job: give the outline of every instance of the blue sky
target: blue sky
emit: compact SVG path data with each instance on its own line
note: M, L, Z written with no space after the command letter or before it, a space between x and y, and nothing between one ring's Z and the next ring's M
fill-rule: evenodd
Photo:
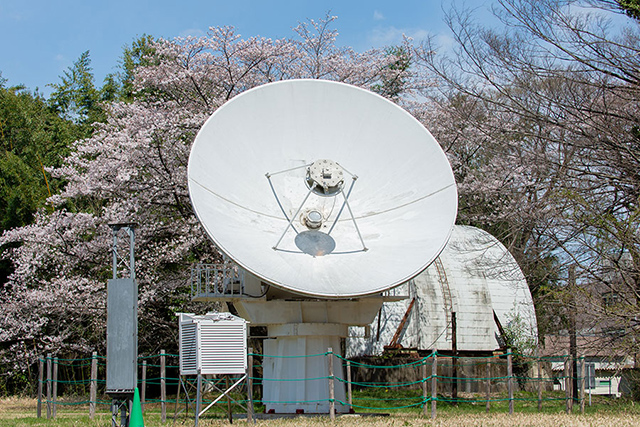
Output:
M123 47L144 34L167 38L189 35L204 35L210 26L232 25L243 37L256 36L279 38L293 36L292 28L308 18L321 19L329 11L338 17L336 27L340 34L338 45L350 46L359 51L398 43L404 34L417 40L432 34L447 39L447 30L442 17L453 1L441 0L381 1L272 0L268 1L240 0L177 1L117 0L100 1L84 0L0 0L0 69L9 86L23 84L33 91L37 88L47 96L50 91L46 84L59 82L59 77L84 51L89 50L96 81L99 86L107 73L115 72ZM492 0L456 0L457 4L485 8L493 2Z

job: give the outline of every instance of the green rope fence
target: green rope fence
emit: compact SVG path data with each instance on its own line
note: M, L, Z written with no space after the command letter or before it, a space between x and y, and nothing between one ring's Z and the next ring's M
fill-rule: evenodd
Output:
M279 356L249 352L248 356L259 358L317 358L337 357L340 373L326 376L293 378L264 378L255 374L252 366L246 381L259 391L267 382L334 382L348 389L348 398L346 402L336 398L292 401L276 401L257 398L252 400L245 396L248 386L234 394L234 404L237 410L250 403L256 406L278 404L336 403L353 410L370 411L421 411L426 415L430 406L433 417L438 404L452 406L485 404L488 412L493 404L495 410L504 411L506 403L511 414L515 405L530 405L537 402L539 410L543 405L557 405L564 402L569 413L573 404L579 404L584 412L584 378L568 371L569 359L567 355L538 357L515 353L484 357L467 357L433 352L427 356L394 364L386 359L382 365L350 360L329 351L324 353L299 356ZM38 415L45 405L48 417L55 417L57 407L89 406L94 412L96 406L107 406L112 403L104 398L106 369L105 356L95 355L72 360L49 356L40 358L40 376L38 380ZM163 421L166 417L167 405L188 408L194 399L189 395L196 386L196 379L179 376L179 364L167 364L167 359L178 360L179 355L162 352L158 355L140 355L138 387L141 391L143 405L161 405ZM564 369L552 375L529 376L527 370L513 371L515 356L521 368L544 364L549 372L552 363L564 365ZM576 397L570 392L572 381L578 381L580 392ZM515 396L515 387L527 387L528 392L520 391ZM220 380L210 382L216 387L221 385ZM241 378L227 378L234 383ZM172 393L172 397L167 397L167 387ZM204 398L202 404L213 402ZM579 358L578 363L584 363L584 358ZM144 396L148 390L153 396Z

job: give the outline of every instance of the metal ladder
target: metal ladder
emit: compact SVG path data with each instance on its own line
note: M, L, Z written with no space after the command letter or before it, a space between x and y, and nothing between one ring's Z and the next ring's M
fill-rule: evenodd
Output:
M434 261L434 262L439 278L439 282L441 286L442 293L444 304L445 317L447 323L446 334L446 338L449 342L452 338L452 315L453 309L451 292L446 273L446 271L439 257Z

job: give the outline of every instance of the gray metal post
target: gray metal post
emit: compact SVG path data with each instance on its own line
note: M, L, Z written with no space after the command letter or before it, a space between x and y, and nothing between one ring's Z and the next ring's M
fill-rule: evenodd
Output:
M165 350L162 348L160 358L161 394L161 419L162 423L166 423L166 359ZM202 378L199 378L200 383Z
M491 398L491 358L487 358L485 372L486 370L486 410L487 414L490 410L491 404L490 396Z
M43 387L44 373L44 361L41 355L39 358L39 370L38 381L37 394L38 392L37 401L37 418L41 418L42 410Z
M97 352L93 351L92 354L91 368L90 379L90 396L89 409L90 419L94 418L96 410L97 396Z
M432 362L431 385L431 418L434 419L436 418L436 413L437 391L437 353L435 349L432 352Z
M423 415L427 415L427 398L428 394L427 385L427 378L426 359L424 359L421 366L422 383L422 387L423 409Z
M121 404L120 408L121 422L121 427L128 427L128 421L129 421L127 413L128 405L124 404Z
M178 407L180 400L180 391L182 387L182 377L179 373L178 381L179 379L178 384L175 402L174 409L174 414L173 419L175 424L176 417L178 412ZM188 416L188 405L184 414Z
M452 400L454 405L457 405L458 395L458 366L457 339L457 317L456 312L451 312L452 334L452 381L451 386Z
M137 298L138 292L135 280L135 260L134 256L135 242L135 223L124 222L109 224L113 233L112 261L113 279L108 281L107 292L107 371L106 392L112 397L112 427L117 425L118 412L120 412L120 425L128 426L134 391L137 386L137 352L138 348L137 335ZM120 256L118 250L118 234L122 229L129 235L129 244L128 253ZM119 272L119 267L123 267Z
M50 419L52 415L52 399L51 401L52 393L52 358L51 353L48 353L46 358L47 372L47 385L46 390L47 412L47 419Z
M117 427L117 423L118 407L117 400L113 399L112 398L111 409L111 426L113 427Z
M53 404L52 418L56 419L57 413L57 396L58 374L58 370L59 366L58 359L57 357L54 357L53 362L53 394L52 398Z
M249 347L248 352L247 377L247 421L255 424L254 412L253 399L253 348Z
M580 358L580 384L579 388L580 396L580 410L582 414L584 414L585 408L585 357L583 354Z
M512 353L511 348L508 348L507 351L508 386L509 402L509 414L513 414L514 410L514 403L513 376Z
M335 395L334 374L333 359L333 355L332 348L328 348L328 354L329 360L328 358L329 376L329 390L330 412L330 418L333 422L335 419Z
M117 231L116 229L112 227L113 231L113 238L112 257L112 261L113 279L117 279L118 261L117 240L118 242L117 235Z
M348 403L351 409L352 403L352 388L351 367L351 362L347 361L346 369L347 371L347 385L348 399Z
M539 352L539 346L536 350L537 361L538 375L538 411L542 411L542 393L543 389L542 372L543 368L542 367L542 361Z
M146 398L146 388L147 366L147 361L143 359L142 364L142 370L141 377L142 375L141 384L140 396L141 404L141 411L143 414L145 410Z
M570 374L569 370L570 366L570 356L566 353L564 364L564 372L563 370L564 376L565 393L566 407L566 413L571 413L571 403L570 405L571 397L571 391Z
M227 410L229 423L232 424L233 422L232 408L231 399L229 394L226 395L227 405ZM229 390L229 384L230 386L229 379L229 375L225 375L225 390Z
M571 366L570 370L571 376L571 396L572 400L571 405L571 409L573 406L573 400L579 396L578 383L577 379L578 369L577 365L578 361L577 335L576 330L576 310L577 310L575 297L576 281L576 264L570 264L568 270L568 285L570 293L573 297L567 306L568 312L569 351L571 358Z
M134 281L136 277L135 272L135 259L134 254L135 240L135 236L134 225L132 224L126 229L128 234L129 234L130 238L129 252L130 252L129 256L130 262L129 260L130 276Z
M201 403L202 395L201 397L202 383L202 374L198 371L197 378L196 392L195 413L195 427L198 427L200 410L201 410Z

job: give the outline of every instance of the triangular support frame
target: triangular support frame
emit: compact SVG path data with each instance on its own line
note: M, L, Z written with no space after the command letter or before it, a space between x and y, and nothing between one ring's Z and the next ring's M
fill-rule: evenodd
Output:
M308 164L273 173L269 173L265 174L273 194L280 209L288 223L276 243L272 248L274 250L282 250L279 247L290 227L297 235L300 233L293 224L295 220L300 214L306 203L309 197L314 191L314 186L310 186L309 190L293 216L289 218L281 202L271 178L272 176L289 172L299 169L308 167L312 164ZM344 168L342 169L352 177L351 184L346 194L343 187L338 193L327 197L336 197L339 192L343 197L343 202L329 230L326 234L330 236L338 222L346 206L353 223L357 234L362 246L361 252L366 252L368 249L364 241L351 207L349 203L349 198L359 176L352 174Z
M189 386L190 382L185 380L186 376L180 375L173 420L175 424L178 415L184 412L188 417L189 408L193 408L194 414L195 427L198 427L200 417L223 398L228 397L231 401L247 411L247 407L237 400L230 398L229 393L247 379L247 374L245 373L228 388L225 390L220 388L216 385L217 379L205 379L202 374L197 374L196 385ZM204 383L209 384L221 394L203 409L201 407L203 393L202 392ZM185 408L178 410L178 404L181 388L185 394ZM196 391L196 395L195 399L191 399L191 394L195 386ZM231 422L232 414L229 411L228 415Z

